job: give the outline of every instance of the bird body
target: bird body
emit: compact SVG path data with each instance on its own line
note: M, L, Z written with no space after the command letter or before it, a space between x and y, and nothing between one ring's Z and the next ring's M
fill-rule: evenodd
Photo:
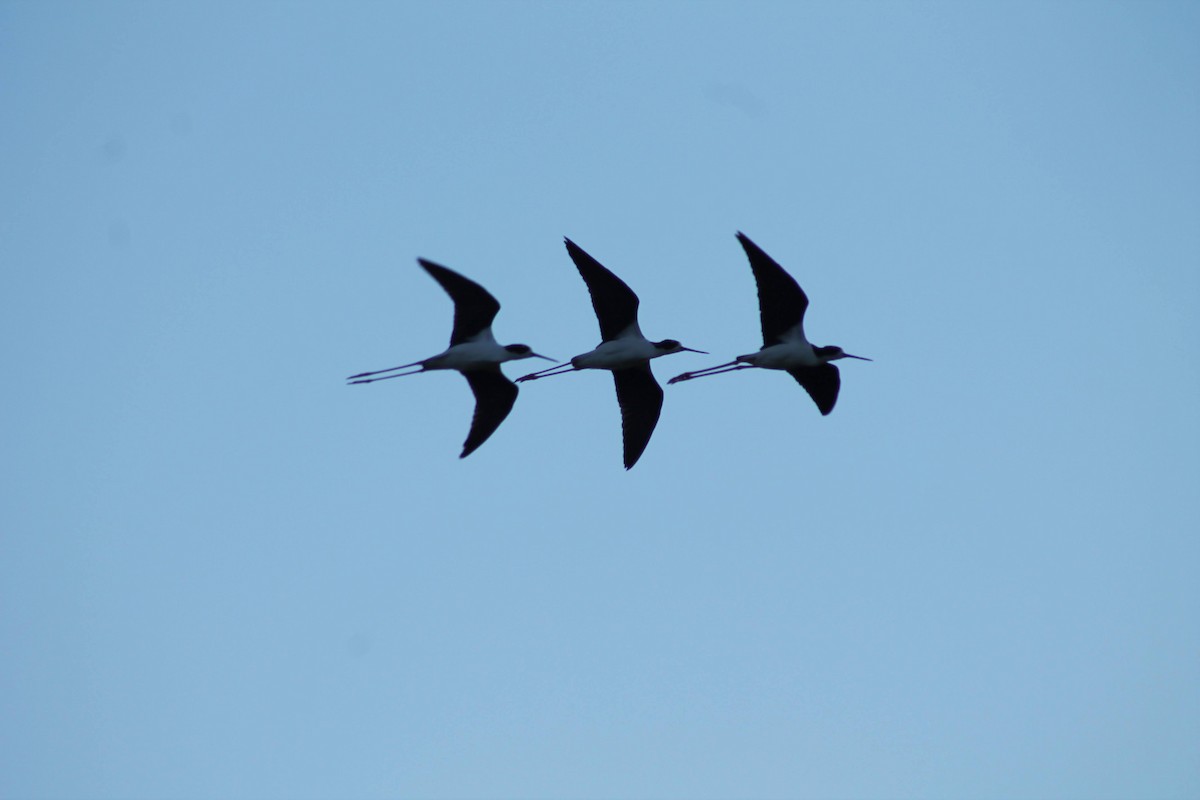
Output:
M737 236L749 259L758 290L763 346L758 352L739 356L733 361L705 369L684 373L671 379L670 384L697 378L754 367L786 371L808 392L822 415L827 415L834 409L840 389L840 372L832 361L848 358L870 361L871 359L846 353L840 346L813 346L804 334L804 318L809 302L807 296L793 277L740 231Z
M363 384L437 370L457 370L466 379L475 397L476 405L471 426L460 457L465 458L486 441L510 413L519 392L518 387L501 372L500 363L532 357L554 360L536 353L526 344L499 345L491 330L491 325L500 308L499 302L483 287L448 268L424 259L418 259L419 264L443 287L455 304L454 324L448 349L432 357L386 369L352 375L348 380L350 384Z
M807 341L800 340L793 342L784 342L766 347L755 353L738 356L736 361L760 368L780 370L815 367L824 363Z
M666 340L662 342L651 342L643 337L639 331L634 330L632 333L613 340L603 342L593 350L573 357L570 361L571 365L577 369L603 369L612 370L641 365L651 359L686 349L673 340Z
M636 464L647 446L661 413L663 393L650 368L650 360L661 356L684 351L697 352L673 339L652 342L642 334L637 317L640 300L627 284L569 239L565 239L567 251L588 288L601 332L602 343L593 350L573 357L567 364L522 376L518 383L585 369L601 369L612 371L622 418L624 467L629 470Z
M495 367L504 362L531 357L531 351L526 345L499 345L488 330L471 340L452 346L442 353L415 363L422 366L424 370L454 370L463 371Z

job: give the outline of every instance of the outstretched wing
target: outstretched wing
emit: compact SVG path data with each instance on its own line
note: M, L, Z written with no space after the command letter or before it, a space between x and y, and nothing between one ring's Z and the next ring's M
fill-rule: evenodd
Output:
M622 416L624 463L626 469L633 468L646 448L660 417L664 394L647 364L642 366L612 371Z
M442 287L449 294L455 305L454 323L450 343L451 347L471 340L481 332L489 328L500 308L499 302L486 289L456 272L433 262L419 258L418 262Z
M749 259L757 283L764 347L782 343L784 334L798 326L803 336L803 318L809 303L807 296L792 276L744 234L740 232L736 235Z
M466 371L462 373L468 382L477 400L471 426L460 458L465 458L480 446L493 434L508 415L513 407L519 392L518 387L504 375L498 367Z
M599 323L603 342L618 338L631 325L637 325L639 298L622 280L567 238L565 242L567 250L588 288Z
M816 404L822 415L828 415L833 409L836 403L840 388L840 374L838 368L829 362L818 366L793 369L787 371L808 393Z

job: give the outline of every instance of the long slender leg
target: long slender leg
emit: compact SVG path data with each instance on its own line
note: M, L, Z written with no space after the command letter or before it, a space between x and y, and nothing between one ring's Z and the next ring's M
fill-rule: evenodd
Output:
M354 380L350 380L348 384L365 384L388 379L408 376L418 374L426 370L422 368L408 372L382 376L382 377L365 378Z
M705 373L714 372L720 370L742 363L736 360L711 367L692 371L682 374L690 376L699 376Z
M683 373L670 379L667 383L672 384L700 377L705 377L726 372L730 372L755 367L755 365L740 363L736 361L706 369Z
M526 375L516 379L517 383L534 380L545 377L549 377L577 370L576 366L569 364L559 365Z
M386 369L361 373L350 376L347 380L353 381L357 379L380 374L397 370L404 369L423 364L424 360L415 362Z

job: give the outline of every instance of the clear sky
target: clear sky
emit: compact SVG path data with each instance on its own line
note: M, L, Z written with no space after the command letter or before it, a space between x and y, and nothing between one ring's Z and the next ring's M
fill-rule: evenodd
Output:
M1197 3L71 3L1 2L0 15L0 342L5 370L0 453L0 798L1196 798L1200 793L1200 11ZM657 434L635 470L622 470L618 411L609 375L590 372L524 385L512 416L476 454L459 461L473 403L466 382L450 372L348 388L344 376L430 356L446 346L453 306L414 260L429 257L480 281L502 301L497 337L565 359L599 342L588 296L561 243L569 235L641 294L644 332L711 352L658 359L659 380L758 349L756 290L735 231L743 230L796 276L810 296L809 337L876 360L844 362L841 402L825 419L788 375L752 370L669 387Z

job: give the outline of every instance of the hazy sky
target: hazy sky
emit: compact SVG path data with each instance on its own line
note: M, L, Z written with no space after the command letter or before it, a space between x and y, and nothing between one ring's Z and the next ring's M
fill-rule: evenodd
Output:
M1200 795L1200 11L1196 3L70 3L0 2L0 340L7 379L0 404L0 798L1193 798ZM825 419L789 376L756 369L668 387L662 421L640 464L625 472L612 378L590 372L524 385L512 416L475 455L459 461L473 402L465 380L447 372L348 388L344 376L430 356L447 345L453 305L414 260L430 257L484 284L502 301L496 336L565 359L599 342L588 296L561 243L569 235L641 294L643 330L707 351L656 360L660 381L760 346L755 286L735 231L742 230L795 275L810 295L809 337L876 360L844 362L841 401Z

